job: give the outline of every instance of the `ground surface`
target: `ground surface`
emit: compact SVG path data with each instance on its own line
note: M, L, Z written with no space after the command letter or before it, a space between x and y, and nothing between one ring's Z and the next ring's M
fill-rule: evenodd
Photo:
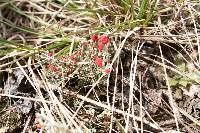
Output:
M155 0L151 1L145 0L138 1L124 0L93 0L89 1L85 0L70 1L64 0L28 0L2 0L0 3L0 34L0 132L59 132L63 133L68 132L134 132L166 132L171 133L180 132L199 133L200 129L199 119L200 115L200 74L199 70L200 50L199 42L200 20L200 5L198 1L192 0Z

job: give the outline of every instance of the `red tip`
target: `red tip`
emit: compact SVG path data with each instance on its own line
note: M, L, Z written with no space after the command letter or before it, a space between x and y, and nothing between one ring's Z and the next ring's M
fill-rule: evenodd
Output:
M93 41L97 41L98 39L98 35L95 34L91 36L91 38Z
M106 35L102 35L104 36L101 36L100 40L103 44L107 44L108 42L108 37Z

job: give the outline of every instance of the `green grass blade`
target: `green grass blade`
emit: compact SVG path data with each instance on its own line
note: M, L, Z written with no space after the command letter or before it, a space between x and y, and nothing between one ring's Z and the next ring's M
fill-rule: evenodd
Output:
M145 12L147 8L148 2L148 0L142 0L142 4L141 4L139 13L138 18L139 19L144 19Z

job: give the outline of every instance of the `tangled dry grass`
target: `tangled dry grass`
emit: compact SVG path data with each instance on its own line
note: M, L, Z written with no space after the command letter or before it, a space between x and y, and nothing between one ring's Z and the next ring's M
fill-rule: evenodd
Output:
M200 79L199 66L200 54L199 37L200 23L199 2L194 0L143 0L139 1L133 0L51 0L0 0L0 98L0 132L47 132L51 133L58 132L64 133L69 132L146 132L187 132L196 133L200 132L199 123L200 111ZM105 48L98 51L96 44L89 39L94 34L109 36L109 45ZM78 63L71 62L70 66L65 64L65 69L61 68L60 58L64 59L61 63L66 63L66 60L74 60L70 56L80 52L82 47L85 42L89 42L88 49L92 47L92 51L86 51L85 56L77 54ZM67 74L60 77L52 71L48 71L47 66L50 62L61 70L61 75L67 70ZM95 55L102 61L100 65L95 66L93 56ZM109 65L109 72L102 73ZM105 53L100 51L105 49ZM53 53L50 57L48 53Z

